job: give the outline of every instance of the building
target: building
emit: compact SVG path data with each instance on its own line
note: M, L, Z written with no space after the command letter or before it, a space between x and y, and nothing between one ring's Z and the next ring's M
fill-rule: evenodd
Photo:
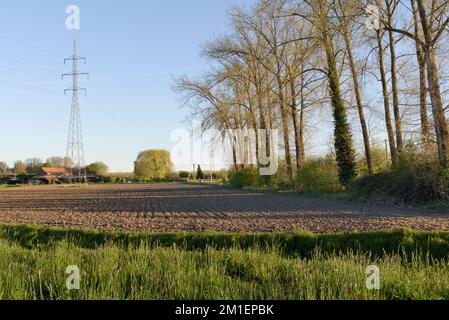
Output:
M51 167L45 167L40 169L40 171L37 175L30 178L30 183L35 184L52 184L62 182L68 180L71 174L70 169L65 168Z

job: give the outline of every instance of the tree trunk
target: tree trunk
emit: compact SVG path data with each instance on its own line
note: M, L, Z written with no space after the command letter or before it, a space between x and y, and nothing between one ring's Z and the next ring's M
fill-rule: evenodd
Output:
M323 0L320 0L320 18L322 23L321 27L323 45L325 50L327 61L327 73L333 109L335 136L335 145L338 167L339 165L339 179L342 185L348 186L356 176L355 152L353 148L352 137L349 123L348 123L346 111L341 94L340 85L340 81L332 41L329 34L328 23L328 11L325 6L327 6Z
M249 94L248 98L249 104L249 113L252 124L252 129L254 130L255 134L255 156L256 162L255 164L256 166L258 170L260 166L259 163L259 129L252 100L251 96ZM254 146L253 145L252 141L250 139L250 147ZM255 158L251 154L250 156L251 160ZM250 154L252 151L251 149ZM254 165L254 163L251 164ZM249 88L248 91L249 93Z
M281 111L282 125L283 131L284 145L286 165L286 173L289 181L293 181L292 161L291 157L290 144L290 132L288 115L286 105L285 98L283 92L283 87L282 89L283 83L281 77L278 71L277 78L279 94L279 102Z
M397 152L394 134L393 127L391 121L391 116L388 87L384 63L384 48L383 50L381 31L377 29L378 51L379 66L380 72L383 92L383 96L385 112L385 119L390 149L391 158L393 165L397 162L398 158L397 157Z
M291 67L289 71L290 79L290 83L291 105L291 109L295 138L296 163L297 173L301 170L303 164L303 160L301 152L302 148L301 141L301 131L300 124L297 107L296 79L297 72L295 67Z
M391 28L393 25L393 13L391 7L391 2L388 0L386 0L387 8L387 22L389 26L388 31L389 37L389 41L391 64L391 78L392 84L393 106L395 123L396 133L397 151L401 154L403 147L402 121L399 105L398 89L397 70L396 64L397 56L396 58L395 39L394 34Z
M427 82L426 69L426 61L422 46L421 45L418 40L415 41L417 59L419 70L419 103L421 126L421 133L423 146L427 148L430 142L430 126L429 119L427 111L427 87L426 80ZM417 39L421 39L421 29L419 25L418 11L415 0L411 0L414 21L415 35Z
M290 123L287 108L286 96L284 94L283 87L285 83L282 78L281 74L282 70L281 66L282 64L279 57L277 47L275 47L273 52L276 60L276 66L277 68L276 77L278 89L278 97L281 114L284 143L285 156L286 166L286 173L289 180L291 182L293 181L293 177L292 162L290 146ZM289 77L285 76L285 81ZM274 42L277 43L276 39Z
M304 132L305 126L305 111L306 105L305 94L304 89L305 91L305 75L304 64L302 64L300 77L301 77L300 98L300 146L301 148L300 153L303 163L303 165L306 160L305 155Z
M435 123L435 127L436 131L440 162L443 167L446 167L448 163L449 133L443 106L439 81L440 81L435 59L435 52L433 47L426 47L425 54L427 63L429 91L432 104L433 115Z
M439 75L438 72L435 55L435 46L433 38L433 33L428 21L428 16L425 9L425 5L422 0L417 0L418 8L423 32L425 40L424 50L427 67L427 73L430 97L432 105L432 109L435 125L439 155L439 160L442 167L446 168L448 164L449 133L442 100Z
M373 164L371 152L371 148L368 130L365 117L364 110L358 76L354 60L352 48L348 33L348 29L345 24L343 34L346 45L350 67L353 80L354 89L357 105L364 143L366 159L369 173L372 174L373 172Z

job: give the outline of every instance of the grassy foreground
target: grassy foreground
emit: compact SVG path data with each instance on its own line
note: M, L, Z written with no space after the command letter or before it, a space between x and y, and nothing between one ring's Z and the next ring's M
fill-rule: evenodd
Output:
M136 234L56 229L30 226L0 226L0 299L449 299L449 233L423 233L406 230L394 232L336 235L316 235L305 233L274 234ZM67 291L65 270L68 265L77 265L81 273L81 289L76 291ZM373 264L379 266L381 273L381 289L372 291L366 289L366 268Z

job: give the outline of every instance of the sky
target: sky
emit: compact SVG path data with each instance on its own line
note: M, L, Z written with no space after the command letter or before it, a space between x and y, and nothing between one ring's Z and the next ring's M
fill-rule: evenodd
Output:
M71 79L61 80L61 74L72 71L70 65L64 65L64 58L71 56L73 37L76 36L79 55L87 58L87 65L81 64L79 69L90 74L90 80L81 80L80 86L87 88L87 95L81 94L80 100L86 163L105 161L113 172L133 171L133 163L140 151L151 149L170 149L173 144L170 140L171 131L190 126L184 122L190 110L180 108L180 101L171 88L174 78L187 74L191 76L199 75L207 70L207 61L200 57L201 44L229 31L229 27L226 11L234 5L250 5L253 0L165 0L134 0L130 1L116 0L75 1L47 0L34 1L14 0L3 0L0 16L0 160L12 165L14 161L37 157L43 160L53 156L65 156L67 140L71 99L70 94L64 95L64 89L71 86ZM79 6L81 13L80 31L73 32L66 28L66 7L73 4Z

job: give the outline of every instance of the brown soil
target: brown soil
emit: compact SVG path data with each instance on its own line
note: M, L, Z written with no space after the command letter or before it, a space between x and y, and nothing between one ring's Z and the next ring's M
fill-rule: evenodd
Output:
M405 209L339 201L330 199L302 197L224 189L216 187L190 185L157 184L153 185L99 185L82 187L72 186L46 186L17 188L0 190L0 224L35 224L64 227L110 229L115 230L173 232L177 231L272 232L279 231L306 230L318 233L385 230L398 229L407 227L427 231L434 230L449 231L449 215L431 213L424 209Z

